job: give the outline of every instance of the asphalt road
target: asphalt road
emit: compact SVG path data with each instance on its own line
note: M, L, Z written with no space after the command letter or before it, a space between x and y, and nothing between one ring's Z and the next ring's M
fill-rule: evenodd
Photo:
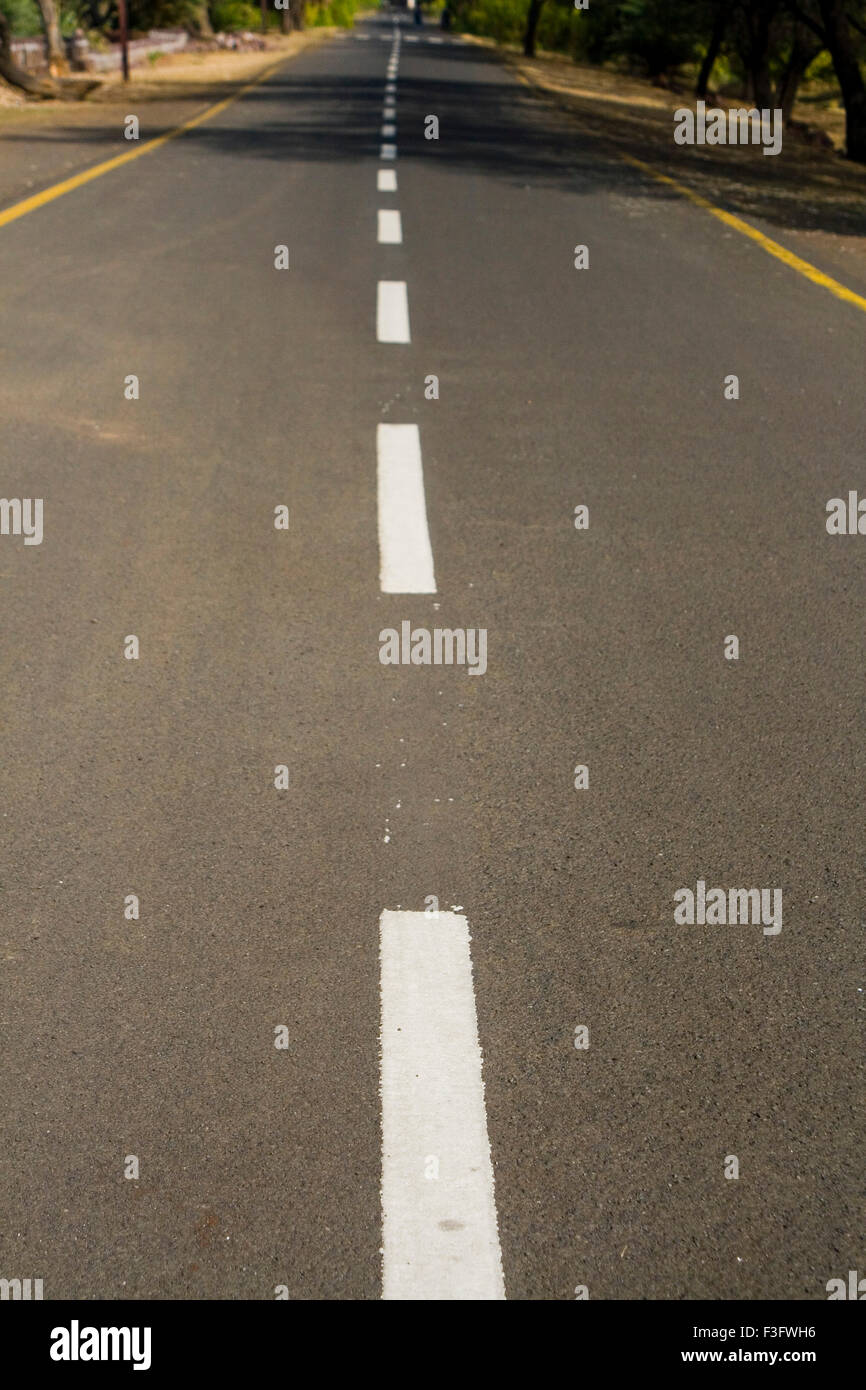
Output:
M379 1299L383 1288L380 914L424 910L428 897L468 923L501 1266L508 1299L737 1298L824 1299L827 1280L863 1269L863 622L866 540L826 534L825 502L862 485L864 315L617 158L474 45L401 22L394 160L379 159L393 20L383 15L297 58L195 130L0 228L0 492L45 501L42 544L0 535L2 1109L0 1276L43 1278L46 1298L206 1298ZM377 426L417 424L436 593L383 593L377 527ZM698 882L783 890L784 926L676 924L674 893ZM487 669L380 663L380 631L413 627L487 630ZM377 282L405 282L412 341L377 341ZM401 242L377 242L378 210L400 210ZM443 1097L456 1125L468 1093ZM727 374L739 375L740 400L723 398ZM391 168L398 188L379 192L377 171ZM574 269L575 245L589 246L589 270ZM140 400L123 398L127 375L139 376ZM140 919L124 918L126 895L140 897Z

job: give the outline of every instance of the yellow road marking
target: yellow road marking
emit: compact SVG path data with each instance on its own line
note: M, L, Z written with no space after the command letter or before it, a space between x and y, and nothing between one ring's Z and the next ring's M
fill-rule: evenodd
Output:
M196 127L223 111L235 101L271 76L292 55L287 55L271 65L254 79L224 99L170 131L118 156L111 158L20 202L0 212L0 228L115 169L163 146L171 140Z
M717 206L688 186L663 173L652 165L635 157L617 152L620 158L625 162L641 170L656 180L668 185L681 195L741 234L746 236L789 267L842 300L853 305L862 311L866 311L866 297L859 295L764 234L750 224ZM532 81L531 85L543 91L551 92L542 82ZM518 71L517 76L529 84L529 79Z
M814 283L828 290L839 299L852 304L862 311L866 311L866 298L857 294L770 238L748 223L717 206L694 190L660 171L653 166L632 156L621 154L620 158L648 174L655 179L670 186L694 204L709 212L720 221L752 240L773 256Z

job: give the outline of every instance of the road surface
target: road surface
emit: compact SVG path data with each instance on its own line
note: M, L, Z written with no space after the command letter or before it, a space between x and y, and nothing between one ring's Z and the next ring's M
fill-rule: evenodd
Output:
M866 1266L862 1237L863 792L863 539L827 535L825 503L862 485L864 315L613 154L470 42L382 14L294 59L196 128L1 226L0 379L3 497L44 500L41 544L2 534L2 1093L0 1275L43 1278L46 1298L376 1299L382 1296L535 1299L824 1299L827 1280ZM675 893L699 885L783 891L783 927L675 923ZM383 633L487 634L483 664L382 664Z

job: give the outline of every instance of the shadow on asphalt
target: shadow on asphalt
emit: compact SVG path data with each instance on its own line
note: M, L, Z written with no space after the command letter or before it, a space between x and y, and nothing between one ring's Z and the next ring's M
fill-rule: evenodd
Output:
M497 57L481 48L449 44L416 49L435 72L417 80L400 74L398 132L401 159L442 159L450 169L516 184L566 188L574 193L602 188L662 201L680 197L673 189L650 180L625 164L620 156L628 153L658 166L732 212L790 229L866 237L866 173L838 156L788 142L780 157L767 158L759 148L709 150L674 146L668 117L607 100L604 106L568 97L568 111L557 97L517 84ZM285 69L243 96L243 108L259 108L255 120L237 124L235 108L183 135L183 140L239 158L348 163L378 157L383 77L345 77L338 79L296 76ZM104 123L90 127L71 126L5 132L2 142L33 147L70 143L86 147L117 143L117 116L114 108ZM170 101L199 109L226 94L226 85L211 90L174 84ZM436 145L423 139L424 114L440 117L440 140ZM173 124L149 123L142 105L143 138L151 138L173 128Z

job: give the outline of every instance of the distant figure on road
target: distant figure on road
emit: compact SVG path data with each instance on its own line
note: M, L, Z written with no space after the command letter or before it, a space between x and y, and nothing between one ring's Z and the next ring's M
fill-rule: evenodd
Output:
M440 24L443 30L450 30L451 26L451 13L447 3L442 12Z
M423 25L423 16L420 3L420 0L417 0L414 8L414 22L416 26Z

